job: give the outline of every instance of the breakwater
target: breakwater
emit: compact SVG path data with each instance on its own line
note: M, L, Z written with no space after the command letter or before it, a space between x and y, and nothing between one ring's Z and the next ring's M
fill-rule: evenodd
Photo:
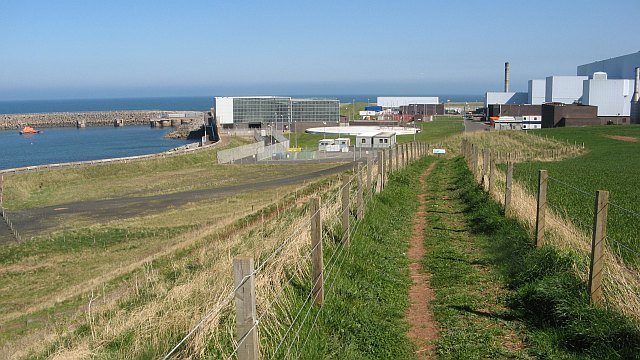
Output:
M0 130L19 129L27 125L39 128L66 127L76 127L79 122L83 122L87 127L106 126L114 126L115 120L122 120L124 125L149 125L151 120L159 118L163 112L161 111L114 111L110 112L72 112L50 113L18 114L0 114Z

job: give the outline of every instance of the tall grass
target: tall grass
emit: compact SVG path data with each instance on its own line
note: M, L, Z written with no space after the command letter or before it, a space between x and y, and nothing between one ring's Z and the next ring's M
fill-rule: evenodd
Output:
M510 305L528 325L531 329L529 341L534 345L534 355L543 358L582 358L586 357L616 359L635 359L640 351L640 328L637 323L614 310L590 305L587 297L585 280L575 273L575 268L580 261L573 252L561 250L549 244L539 248L534 248L531 233L516 220L503 218L500 205L480 189L461 159L457 159L458 174L456 182L466 203L469 220L473 231L491 237L492 250L497 261L502 267L510 287L515 293L510 299Z

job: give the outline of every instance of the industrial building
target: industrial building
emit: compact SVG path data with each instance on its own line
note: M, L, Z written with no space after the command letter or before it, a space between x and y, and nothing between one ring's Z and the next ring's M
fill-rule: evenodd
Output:
M550 103L548 102L570 104L581 101L583 91L583 84L585 80L589 80L587 76L549 76L546 80L545 102Z
M590 76L597 72L606 72L609 79L635 79L635 68L640 66L640 52L629 54L608 59L594 62L577 66L577 76Z
M270 96L250 96L246 97L215 97L216 122L224 128L263 128L269 126L279 129L284 129L298 122L319 123L337 123L339 119L339 101L331 99L297 99L288 97Z
M597 118L597 107L593 106L578 104L549 103L542 105L542 128L565 127L591 125L600 125L602 121Z
M492 104L487 107L487 114L488 118L504 116L541 116L541 105L519 104Z
M528 93L520 92L487 92L485 95L485 107L488 107L490 105L513 104L527 104L528 100Z
M527 96L528 94L527 104L537 105L541 105L545 102L546 94L546 79L535 79L528 81L528 91Z
M383 96L381 97L377 97L377 105L386 108L398 108L412 104L439 104L439 97L405 97L401 96L397 97Z
M630 85L634 90L630 100L630 109L629 113L632 123L640 124L640 74L638 69L640 66L640 52L634 53L603 60L577 66L577 75L588 76L592 76L594 73L603 72L607 73L608 80L621 79L630 80Z
M407 115L412 115L415 117L422 118L426 116L439 115L445 115L445 108L444 104L408 104L400 107L400 114Z
M640 89L632 90L633 86L640 83L640 71L634 69L640 65L640 53L579 66L577 76L550 76L545 79L537 79L528 81L528 93L509 92L509 63L505 63L505 92L486 92L485 104L487 116L495 126L504 129L523 129L531 127L519 126L518 116L545 116L544 127L569 126L601 124L628 124L634 122L640 123ZM600 69L608 69L614 71L615 77L626 76L632 71L638 79L612 78ZM586 105L592 107L560 107L561 104L567 105L576 104ZM544 114L540 104L549 104L553 111L548 108ZM591 113L596 108L596 114Z
M597 116L617 116L630 117L632 91L631 86L632 81L627 79L607 79L607 73L601 72L597 72L593 74L591 79L584 81L582 100L582 104L598 106Z

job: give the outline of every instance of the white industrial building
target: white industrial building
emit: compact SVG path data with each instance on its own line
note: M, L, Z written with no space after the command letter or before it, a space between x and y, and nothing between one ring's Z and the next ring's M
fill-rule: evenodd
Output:
M485 108L489 105L493 105L518 104L527 104L528 98L528 93L524 92L487 92L485 95Z
M284 129L285 126L298 122L335 123L339 122L339 101L331 99L299 99L277 96L246 96L244 97L215 97L216 121L224 127L243 126L251 128L261 128L267 125L272 125L276 128Z
M545 103L546 93L546 79L536 79L528 81L528 99L527 104L538 105Z
M411 104L439 104L439 97L397 97L383 96L381 97L377 97L377 105L386 108L398 108L402 106L407 106Z
M596 72L591 79L584 81L582 103L586 105L598 106L597 116L630 116L632 89L632 81L627 79L607 79L607 74L603 72Z
M580 100L582 96L584 80L588 80L588 76L550 76L546 78L545 102L554 102L558 103L571 104Z
M577 66L577 75L582 76L591 76L596 72L606 72L609 79L635 79L635 68L640 66L640 52L630 54L616 57Z

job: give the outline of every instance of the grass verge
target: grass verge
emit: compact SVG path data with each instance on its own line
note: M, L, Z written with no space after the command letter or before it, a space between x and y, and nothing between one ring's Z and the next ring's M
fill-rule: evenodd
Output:
M640 352L640 329L638 324L615 311L590 305L586 293L586 284L573 271L577 259L573 253L562 252L550 246L535 248L528 232L519 221L503 218L500 205L495 202L476 185L462 159L457 159L455 167L455 185L465 206L467 224L488 255L488 259L503 275L509 292L505 300L513 315L527 325L527 351L529 355L542 358L584 359L593 358L622 359L635 359Z
M408 325L404 318L408 305L407 295L410 283L406 253L411 230L410 224L417 205L416 197L419 190L419 176L433 158L424 158L392 176L384 192L372 198L367 207L365 218L354 226L350 248L339 254L337 264L325 279L328 288L325 303L322 308L311 308L309 320L303 323L298 341L294 343L291 350L295 358L306 359L413 359L414 346L406 336ZM329 259L343 247L337 245L339 230L334 228L325 242L325 259ZM292 292L293 310L299 309L303 305L311 284L307 281L297 290ZM275 348L265 348L267 354L275 353ZM278 352L276 358L283 356L284 352Z

